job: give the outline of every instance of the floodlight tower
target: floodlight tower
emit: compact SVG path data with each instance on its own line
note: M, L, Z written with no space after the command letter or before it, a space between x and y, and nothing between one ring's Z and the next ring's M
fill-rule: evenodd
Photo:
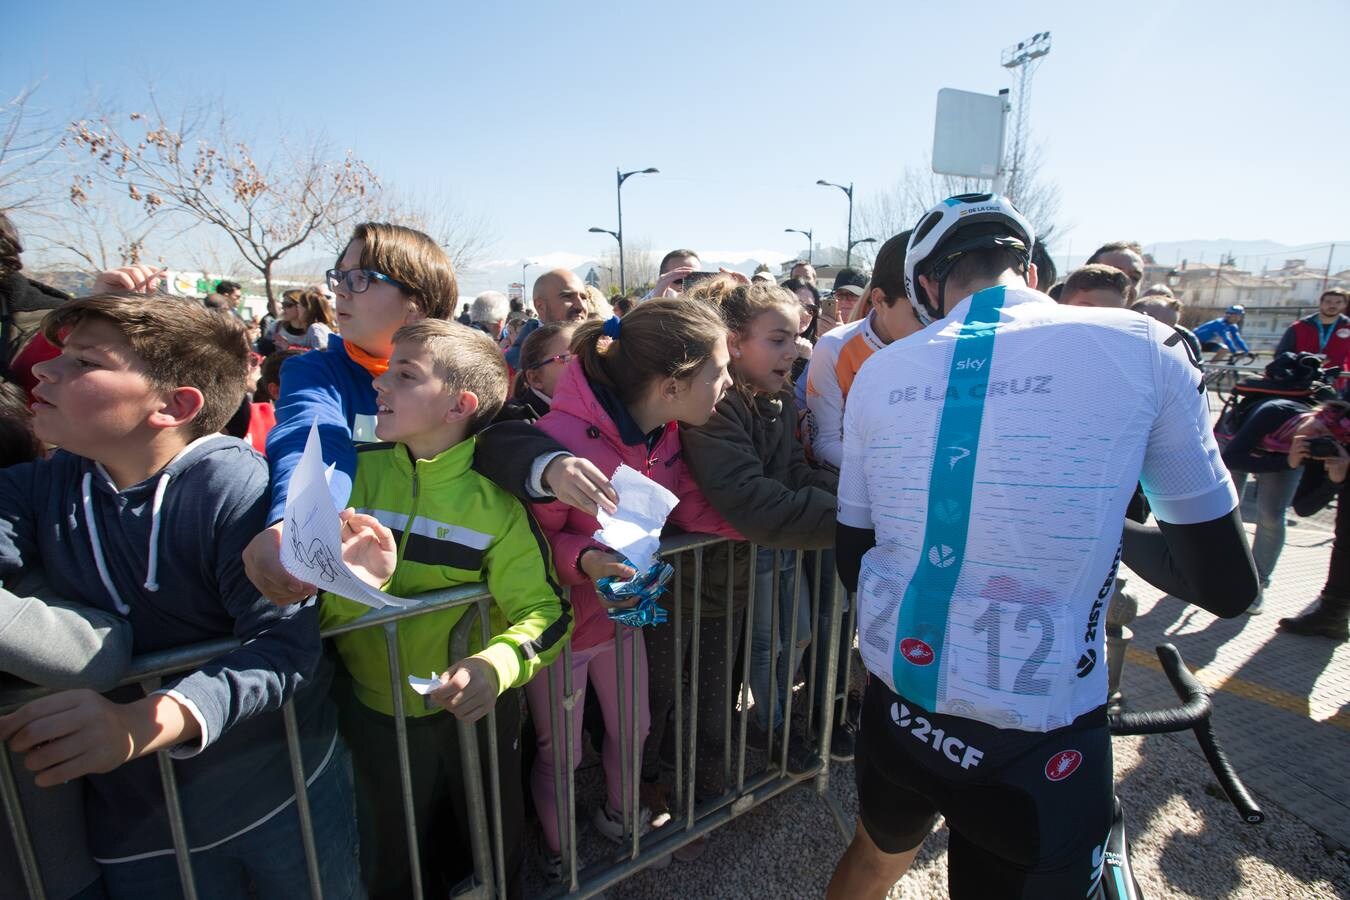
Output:
M1002 53L1002 66L1010 71L1017 79L1016 114L1012 148L1006 168L1008 172L1007 195L1016 202L1020 192L1024 158L1028 144L1030 91L1032 77L1039 63L1051 50L1051 35L1048 31L1035 34L1029 38L1005 49Z

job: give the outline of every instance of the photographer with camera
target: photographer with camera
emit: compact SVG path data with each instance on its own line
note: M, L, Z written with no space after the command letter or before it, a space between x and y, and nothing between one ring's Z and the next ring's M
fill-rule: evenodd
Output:
M1304 494L1320 485L1323 475L1336 484L1344 483L1350 461L1345 445L1350 442L1350 404L1335 400L1312 406L1296 400L1270 399L1251 411L1223 450L1223 460L1231 472L1240 497L1249 473L1256 476L1258 515L1252 550L1263 592L1247 611L1253 615L1262 612L1264 590L1268 585L1285 540L1285 511L1294 503L1296 494Z

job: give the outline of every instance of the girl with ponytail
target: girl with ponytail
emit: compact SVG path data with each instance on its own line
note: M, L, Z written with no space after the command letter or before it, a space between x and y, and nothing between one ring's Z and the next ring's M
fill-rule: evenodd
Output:
M706 423L730 384L726 331L717 312L703 304L661 299L642 303L622 319L584 321L574 332L570 359L554 390L550 412L537 422L540 429L608 476L624 463L671 490L681 499L669 521L687 531L737 536L703 499L681 459L680 427ZM616 653L622 652L627 665L637 642L638 735L645 738L649 725L646 654L641 630L623 629L622 647L616 646L614 626L594 585L607 575L627 579L635 574L616 554L591 537L600 526L594 516L555 502L533 509L552 546L557 574L570 587L575 625L572 638L573 686L583 690L588 678L597 693L607 730L602 753L608 798L594 813L595 826L614 841L623 841L623 751L632 746L633 715L624 716L629 732L620 734L620 703L631 704L632 670L626 665L622 686L616 674ZM547 843L545 869L552 879L561 879L559 824L554 792L555 779L566 774L553 771L554 714L572 716L573 762L581 760L582 703L567 711L560 696L549 696L549 678L542 675L525 687L540 743L530 782ZM640 826L650 819L650 811L639 813ZM559 692L564 681L560 673L553 679Z

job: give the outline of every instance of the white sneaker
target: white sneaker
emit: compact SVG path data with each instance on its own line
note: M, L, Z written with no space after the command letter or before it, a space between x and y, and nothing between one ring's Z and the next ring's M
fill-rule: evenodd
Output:
M1264 610L1264 590L1262 590L1257 597L1244 612L1249 615L1260 615Z

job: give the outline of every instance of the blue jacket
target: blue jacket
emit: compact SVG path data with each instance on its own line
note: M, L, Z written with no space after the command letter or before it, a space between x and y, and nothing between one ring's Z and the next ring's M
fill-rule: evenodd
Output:
M1202 343L1221 339L1231 353L1241 352L1246 353L1250 351L1242 338L1238 324L1226 322L1224 318L1220 317L1208 321L1196 327L1193 333Z
M334 334L325 351L311 351L287 360L281 368L281 393L275 405L276 424L267 438L267 459L271 469L271 502L265 521L273 524L283 517L290 474L301 457L312 422L317 418L324 461L336 465L328 484L337 507L346 507L356 470L357 455L354 443L375 442L376 395L372 376L347 354L343 340ZM491 425L478 433L473 468L513 495L528 502L553 499L530 489L534 461L552 453L567 453L566 449L526 422L514 421Z
M505 360L513 371L519 371L519 360L524 340L534 331L540 327L542 323L538 318L528 320L521 328L513 339L511 347L505 351Z
M327 698L327 669L322 667L317 611L313 605L279 608L260 596L245 574L240 554L264 525L268 477L263 459L239 439L212 434L193 443L153 477L119 492L96 463L60 450L50 458L0 470L0 581L7 583L31 570L44 569L53 592L67 600L124 616L130 623L136 655L231 637L246 642L183 675L165 677L159 687L193 709L203 726L202 740L174 748L175 768L191 845L198 848L243 831L293 799L293 783L283 732L281 704L294 698L306 772L317 773L335 746L335 713ZM156 759L152 755L87 779L87 816L92 854L102 862L169 851L172 846ZM126 703L143 696L140 688L121 688L107 696Z

